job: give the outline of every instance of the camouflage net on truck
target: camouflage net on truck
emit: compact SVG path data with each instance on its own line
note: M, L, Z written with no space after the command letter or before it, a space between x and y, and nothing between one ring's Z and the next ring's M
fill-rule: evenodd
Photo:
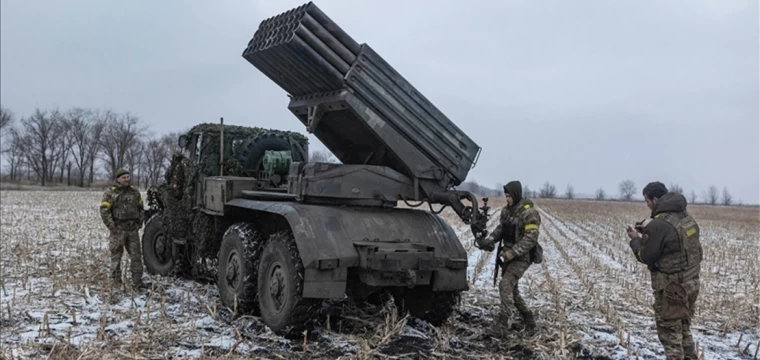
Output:
M215 260L223 233L231 220L214 217L193 209L193 200L196 195L196 184L199 178L219 175L220 125L207 123L197 125L183 135L187 137L188 142L184 153L175 153L172 157L170 165L165 174L164 183L149 190L148 197L151 208L162 208L162 216L164 231L172 238L185 242L185 251L178 255L183 256L175 264L175 272L190 276L213 275L199 273L197 263L206 259ZM240 158L240 149L261 135L273 133L282 135L297 143L296 147L308 153L308 138L299 133L251 127L224 125L224 162L223 167L225 176L253 176L245 168ZM196 136L201 136L200 157L192 158L196 153L197 140Z
M240 158L243 147L261 135L272 133L279 134L293 141L295 148L303 151L305 159L308 155L308 138L302 134L295 132L255 127L248 127L232 125L224 125L224 156L223 167L225 176L256 176L255 172L247 172ZM197 132L202 134L200 157L197 162L202 165L198 168L203 176L218 176L220 168L219 156L220 150L220 124L204 123L192 127L185 135L189 139L188 150L192 153L196 145L194 136Z

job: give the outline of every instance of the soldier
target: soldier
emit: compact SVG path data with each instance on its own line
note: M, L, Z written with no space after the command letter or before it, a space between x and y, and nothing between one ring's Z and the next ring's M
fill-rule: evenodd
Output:
M111 276L115 284L121 284L121 259L125 247L130 257L130 266L133 288L144 288L142 280L143 267L140 241L138 234L144 220L144 208L140 193L130 183L130 173L123 169L119 169L116 174L116 179L112 186L104 193L100 209L101 219L110 232L109 241L111 268Z
M512 330L526 330L531 333L535 330L536 324L532 313L525 303L520 294L518 284L520 279L532 263L541 263L542 249L538 243L540 220L540 216L531 200L523 196L521 183L517 181L512 181L503 187L507 204L501 211L499 224L493 232L480 244L476 244L481 249L492 252L495 243L502 241L503 249L499 255L502 260L502 278L499 284L501 302L498 316L494 317L495 326L490 329L489 334L503 338L510 326L511 316L513 306L521 313L523 320L521 324L517 323L511 325Z
M702 248L700 242L700 229L696 222L686 211L687 201L683 195L671 192L660 182L651 182L642 190L647 206L652 210L651 217L635 225L636 230L628 226L627 233L630 239L630 247L638 261L647 265L651 274L651 283L655 298L654 305L656 327L659 339L664 348L667 359L698 359L690 327L700 286L699 276L702 257Z

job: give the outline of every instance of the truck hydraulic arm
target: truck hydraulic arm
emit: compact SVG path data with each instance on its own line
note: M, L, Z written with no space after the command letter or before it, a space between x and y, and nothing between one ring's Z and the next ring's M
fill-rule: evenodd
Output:
M488 198L483 198L483 206L478 208L478 201L475 195L469 192L463 191L452 191L450 192L443 192L433 193L430 198L430 202L451 206L464 223L470 225L473 234L476 240L482 240L488 235L487 225L489 214ZM462 199L469 199L472 205L467 207L462 201Z

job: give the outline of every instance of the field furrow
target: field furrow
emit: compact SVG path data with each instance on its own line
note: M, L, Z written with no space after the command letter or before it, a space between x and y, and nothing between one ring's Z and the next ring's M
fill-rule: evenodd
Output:
M544 249L544 262L531 265L519 283L521 294L536 316L538 330L533 336L511 332L505 342L484 335L499 308L499 292L493 281L496 252L484 252L474 247L471 230L448 208L439 215L451 225L468 255L468 290L448 324L437 329L422 321L394 313L392 301L378 305L361 305L343 301L328 304L332 318L320 317L318 327L304 340L288 340L274 335L256 316L236 314L222 306L214 283L148 276L153 288L140 294L106 285L109 268L106 233L97 211L101 193L89 192L0 192L0 352L7 358L30 358L99 359L108 354L122 358L217 357L225 355L274 358L413 358L426 357L459 359L496 358L501 355L532 359L588 358L593 359L664 359L654 325L649 271L631 255L624 228L648 214L643 204L537 199L536 204L542 217L539 240ZM760 250L759 243L760 213L754 208L695 208L694 213L701 225L705 256L702 272L702 286L692 331L707 359L751 359L760 341ZM488 230L496 228L503 199L494 200ZM126 276L127 260L121 268Z
M619 315L632 336L644 340L639 344L653 353L661 353L660 346L657 338L651 306L653 299L648 271L645 265L637 263L630 251L623 231L619 231L616 238L610 237L616 235L611 226L623 227L617 225L619 220L611 218L606 225L592 225L594 220L585 220L575 211L565 208L566 202L546 202L552 205L542 204L541 211L544 222L542 228L550 240L568 253L569 262L575 262L590 275L578 275L583 278L587 276L594 290L602 293L611 306ZM708 255L716 251L712 236L715 231L708 227L703 245L706 254L702 274L702 288L692 329L692 333L707 358L728 359L740 359L758 345L757 317L732 317L725 313L736 314L743 312L753 314L757 305L745 294L753 294L750 279L745 290L733 283L734 289L727 289L735 265L717 267L729 276L716 281L711 272L704 270L724 261ZM724 247L721 251L734 254L739 261L744 261L744 267L752 269L754 262ZM731 304L735 307L712 308L715 303L727 305ZM744 324L744 331L730 331L739 324ZM724 292L710 291L712 287Z

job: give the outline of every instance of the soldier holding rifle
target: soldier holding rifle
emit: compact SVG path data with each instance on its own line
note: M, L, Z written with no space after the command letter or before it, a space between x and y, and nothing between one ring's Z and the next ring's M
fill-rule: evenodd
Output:
M494 336L504 338L508 330L526 330L531 333L535 330L536 324L532 313L521 296L518 287L519 281L531 264L542 262L542 249L538 243L539 229L541 218L532 201L523 195L521 182L517 181L512 181L503 187L507 204L501 211L499 224L489 236L481 241L476 241L476 248L487 251L493 251L496 243L499 243L494 278L494 284L498 277L498 271L502 272L502 278L499 284L501 302L498 316L494 317L495 326L490 329L489 333ZM510 326L514 307L522 314L523 323L515 323Z

